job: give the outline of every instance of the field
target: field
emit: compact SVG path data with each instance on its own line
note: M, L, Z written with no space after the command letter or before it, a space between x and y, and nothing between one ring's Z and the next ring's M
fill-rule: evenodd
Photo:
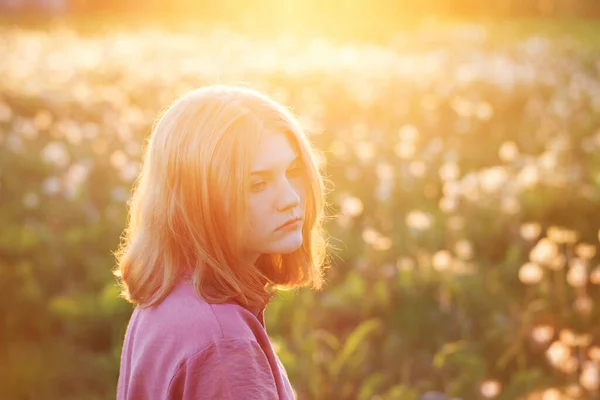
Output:
M384 43L346 42L289 36L252 38L226 30L180 33L148 27L83 35L67 27L38 30L1 25L0 34L0 234L0 399L114 399L122 337L132 308L119 298L111 270L118 241L126 220L126 202L139 169L144 142L159 111L184 91L210 83L241 83L261 89L292 107L323 156L329 189L330 217L327 227L334 249L325 290L282 293L267 309L267 328L299 399L409 400L433 389L461 399L595 399L600 397L599 231L600 227L600 58L594 26L579 24L575 31L557 25L537 35L535 22L522 29L498 26L451 24L407 31Z

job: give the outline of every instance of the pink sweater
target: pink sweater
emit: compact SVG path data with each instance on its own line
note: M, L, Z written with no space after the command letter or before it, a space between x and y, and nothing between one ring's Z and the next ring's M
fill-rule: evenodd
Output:
M284 367L274 352L264 326L264 309L254 314L236 303L210 304L199 297L189 281L181 281L165 300L155 307L146 309L135 308L127 328L122 351L117 392L117 400L184 399L188 400L217 399L231 400L244 399L268 400L275 399L294 399L294 394Z

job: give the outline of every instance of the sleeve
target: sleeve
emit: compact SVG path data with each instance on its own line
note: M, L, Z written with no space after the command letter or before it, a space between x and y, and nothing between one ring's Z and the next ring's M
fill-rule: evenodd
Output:
M168 393L168 400L205 400L213 399L234 400L241 399L274 400L278 399L278 393L273 374L266 356L258 343L252 340L230 339L224 339L213 343L190 359L177 370L170 383Z

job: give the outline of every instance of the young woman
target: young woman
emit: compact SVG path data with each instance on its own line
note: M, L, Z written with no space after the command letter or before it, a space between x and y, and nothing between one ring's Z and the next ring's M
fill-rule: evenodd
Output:
M136 306L127 328L122 349L117 399L293 399L294 394L284 367L274 352L265 329L264 310L276 290L308 286L318 289L322 286L326 244L322 223L324 215L323 182L314 153L297 121L287 109L262 93L242 87L214 85L192 91L173 103L156 123L148 143L142 170L130 203L129 223L117 255L118 265L114 272L121 286L123 297Z

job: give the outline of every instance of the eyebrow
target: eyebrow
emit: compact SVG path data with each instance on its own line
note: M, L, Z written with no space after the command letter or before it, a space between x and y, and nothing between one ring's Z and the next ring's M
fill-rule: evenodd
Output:
M264 176L271 175L275 169L274 167L273 169L259 170L252 171L250 174L253 175L259 175ZM288 167L298 162L300 157L296 156L289 164Z

